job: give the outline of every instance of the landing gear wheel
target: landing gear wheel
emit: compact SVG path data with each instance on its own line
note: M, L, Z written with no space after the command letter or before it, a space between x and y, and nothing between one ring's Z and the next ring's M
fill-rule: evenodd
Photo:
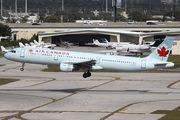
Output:
M91 72L87 71L89 72L84 72L83 77L86 78L91 76Z
M20 68L21 71L24 71L24 68Z
M89 78L91 76L91 72L88 71L87 74Z
M88 76L86 72L83 74L84 79L85 78L89 77Z

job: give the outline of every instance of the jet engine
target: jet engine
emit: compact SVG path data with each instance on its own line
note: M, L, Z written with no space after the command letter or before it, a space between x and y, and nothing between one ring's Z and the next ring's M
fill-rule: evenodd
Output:
M80 68L76 66L75 66L72 64L63 63L61 64L60 65L60 71L65 72L71 72L75 70L79 70Z
M74 69L73 64L69 64L64 63L60 64L60 71L67 72L72 72Z

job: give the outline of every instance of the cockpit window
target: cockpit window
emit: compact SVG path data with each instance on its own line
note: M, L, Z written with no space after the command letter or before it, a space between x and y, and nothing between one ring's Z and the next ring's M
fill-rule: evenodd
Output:
M12 50L9 52L16 53L16 51L14 50Z

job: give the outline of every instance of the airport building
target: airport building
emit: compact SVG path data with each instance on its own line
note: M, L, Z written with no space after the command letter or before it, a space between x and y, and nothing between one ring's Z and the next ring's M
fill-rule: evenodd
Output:
M140 25L136 26L118 25L113 25L99 26L97 25L85 26L81 24L75 25L55 25L51 25L11 25L9 26L13 29L11 30L16 32L16 38L17 40L22 38L29 39L35 34L38 34L38 40L40 43L47 42L51 43L56 44L61 40L70 42L75 43L79 43L79 45L83 45L86 43L92 43L92 40L95 39L101 40L101 38L105 38L109 41L114 42L129 42L138 44L142 44L142 40L144 40L148 43L151 43L155 40L160 39L164 39L167 35L169 36L178 36L180 35L179 26L154 26ZM180 38L176 37L172 49L172 54L176 55L180 55Z

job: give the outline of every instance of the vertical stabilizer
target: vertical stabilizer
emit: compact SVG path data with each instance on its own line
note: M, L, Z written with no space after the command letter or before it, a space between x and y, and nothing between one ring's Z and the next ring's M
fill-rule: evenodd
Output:
M1 45L1 49L3 52L7 50L2 46Z
M108 43L108 42L106 38L102 38L102 43Z
M168 58L171 51L171 47L172 47L174 40L174 38L168 37L166 37L162 43L147 57L146 58L159 60L162 61L166 62Z
M97 40L93 39L93 43L96 45L98 45L100 42Z
M19 46L22 48L23 47L25 47L23 43L21 42L19 42Z
M36 45L40 44L35 40L33 40Z

